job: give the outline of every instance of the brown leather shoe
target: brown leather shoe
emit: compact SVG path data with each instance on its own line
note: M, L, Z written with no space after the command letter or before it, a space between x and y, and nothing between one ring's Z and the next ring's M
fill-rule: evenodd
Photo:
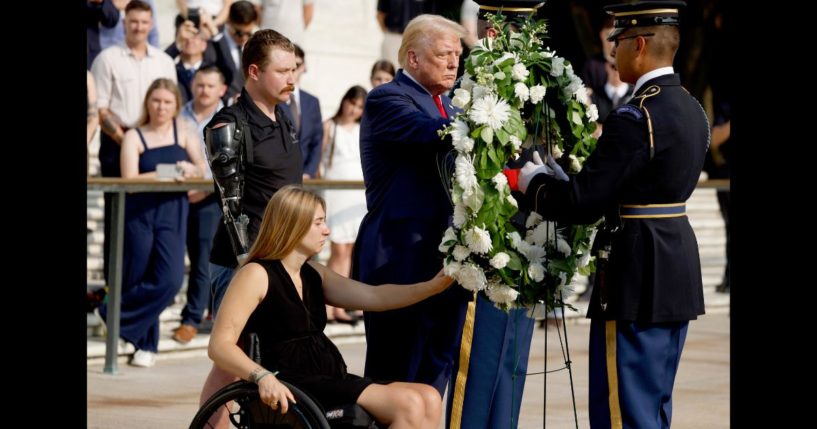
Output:
M172 339L180 343L185 344L189 343L193 339L199 330L192 325L182 324L174 332Z

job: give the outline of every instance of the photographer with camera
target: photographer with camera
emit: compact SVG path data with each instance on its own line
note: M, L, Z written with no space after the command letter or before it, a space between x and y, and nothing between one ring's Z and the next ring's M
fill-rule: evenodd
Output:
M194 22L195 26L199 28L199 23L197 20L199 16L204 17L202 21L206 20L212 24L215 31L211 33L211 36L216 34L222 30L228 18L228 13L233 0L175 0L179 13L177 20L181 18Z

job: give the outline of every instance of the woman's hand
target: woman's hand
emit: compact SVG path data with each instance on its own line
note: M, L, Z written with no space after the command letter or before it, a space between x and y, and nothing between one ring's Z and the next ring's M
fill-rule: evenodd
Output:
M282 414L286 414L289 407L289 402L296 403L293 395L289 389L284 385L273 375L269 375L264 377L258 381L258 389L260 398L262 402L270 406L273 410L277 410L279 406Z
M444 269L441 269L434 278L428 281L433 285L435 292L439 293L445 290L449 287L454 283L454 279L451 277L445 274Z
M182 174L180 178L177 178L177 180L181 181L185 179L193 178L202 176L197 166L188 161L177 161L177 165L182 169Z

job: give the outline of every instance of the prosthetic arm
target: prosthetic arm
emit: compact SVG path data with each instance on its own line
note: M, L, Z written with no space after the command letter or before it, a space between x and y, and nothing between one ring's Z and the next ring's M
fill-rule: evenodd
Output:
M206 153L213 175L214 180L220 191L222 202L223 218L231 244L239 264L246 258L249 249L247 228L249 223L249 219L246 214L242 213L242 202L245 164L244 145L240 133L236 133L236 123L228 123L227 125L217 128L205 128Z

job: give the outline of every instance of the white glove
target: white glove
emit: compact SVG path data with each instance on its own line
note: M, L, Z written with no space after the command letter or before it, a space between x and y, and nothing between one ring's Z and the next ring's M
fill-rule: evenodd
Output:
M552 169L544 164L536 151L533 155L533 162L529 161L520 169L518 180L518 187L521 192L525 193L530 182L535 175L542 173L547 174L552 176L554 174Z
M561 166L557 164L549 153L547 156L547 164L553 171L557 179L563 181L569 181L569 178L563 170ZM538 153L534 153L535 159L539 159L541 163Z

